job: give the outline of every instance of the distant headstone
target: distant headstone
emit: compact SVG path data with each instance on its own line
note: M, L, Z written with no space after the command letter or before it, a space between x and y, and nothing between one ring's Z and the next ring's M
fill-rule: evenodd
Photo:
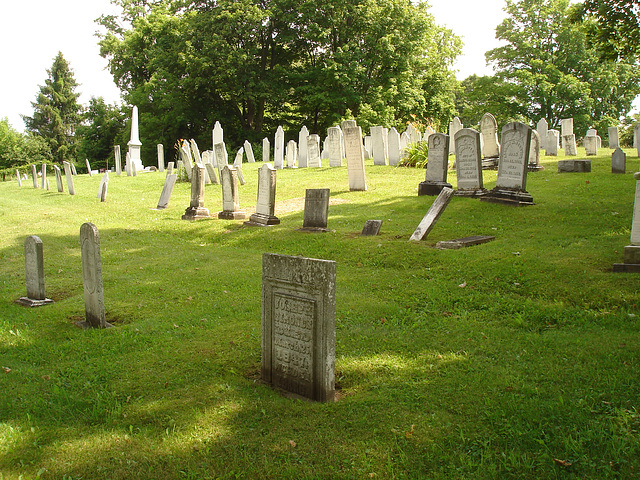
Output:
M449 138L450 142L449 149L449 154L456 154L455 138L455 134L459 131L464 128L462 123L461 123L459 118L456 115L449 124Z
M246 218L246 213L239 209L238 181L236 168L225 166L221 172L222 195L223 203L223 210L218 213L218 218L221 219L238 220Z
M48 191L47 172L47 168L46 163L43 163L41 167L41 188L43 189L47 189Z
M298 231L313 232L325 232L329 231L327 228L329 203L330 189L306 189L303 227Z
M129 152L128 151L125 155L125 169L127 176L132 176L132 166Z
M374 165L387 165L387 150L385 145L384 136L384 126L373 126L370 128L370 132L372 140L372 154L374 162Z
M37 189L38 188L38 180L37 169L34 163L31 166L31 170L33 183L33 187Z
M631 238L630 245L624 248L624 264L613 264L613 272L625 272L640 273L640 172L635 172L634 177L636 186L635 190L635 194L633 214L631 230Z
M574 135L573 124L573 118L568 118L560 120L561 128L561 134L562 148L566 150L565 140L564 137L568 135ZM575 143L575 134L574 136L574 145Z
M569 134L562 137L563 146L566 156L577 156L577 147L576 143L575 134Z
M267 164L270 160L270 144L269 139L265 137L263 140L262 145L262 161Z
M101 200L101 202L105 202L106 201L109 179L109 173L110 172L106 171L103 176L99 185L98 194L97 193L97 198Z
M162 190L161 195L156 208L158 210L167 208L170 200L175 183L177 178L177 174L168 174L165 179L165 182Z
M53 300L46 298L45 291L44 269L43 250L43 244L40 238L36 235L27 237L25 241L25 260L26 282L27 296L18 299L16 303L31 307L35 307L53 303Z
M173 174L173 171L175 167L175 162L169 162L167 166L166 175L170 175Z
M329 162L329 167L342 167L343 149L343 134L340 127L329 127L327 130L327 146Z
M245 140L244 145L244 149L248 164L249 163L255 163L255 157L252 145L248 140Z
M398 164L400 160L401 151L400 144L400 135L394 127L389 130L388 137L388 161L390 166L394 166Z
M303 126L300 131L298 137L298 145L299 149L298 154L298 165L300 168L304 168L308 167L307 139L309 135L309 131L306 126Z
M81 250L86 321L77 323L84 328L105 328L113 326L106 322L101 264L100 243L98 231L95 225L91 223L84 223L81 227L80 232Z
M379 234L382 224L382 220L367 220L361 232L361 236L376 236Z
M286 168L297 168L298 153L298 149L295 140L291 140L287 143L285 155L286 159Z
M547 138L545 143L546 149L546 155L551 156L557 156L559 148L559 138L560 132L551 128L547 133Z
M591 160L581 159L577 160L558 160L558 173L585 173L591 172Z
M498 128L496 120L493 115L489 113L485 113L480 122L480 126L482 137L482 151L484 160L483 165L484 168L491 168L496 166L500 155L500 144L498 140Z
M18 169L16 169L16 177L19 187L22 187L22 181L20 173Z
M617 147L612 154L612 173L616 174L619 173L623 174L626 173L626 155L624 151L618 147Z
M209 210L204 207L205 179L205 167L197 163L193 166L191 182L191 197L190 206L186 209L185 213L181 218L184 220L197 220L210 218Z
M372 157L372 152L373 146L372 139L371 135L368 135L364 137L364 151L365 159L371 159ZM343 130L344 132L344 127Z
M619 147L620 146L619 141L619 130L617 126L612 126L614 127L608 127L608 132L609 148L611 149L615 149Z
M347 165L349 188L350 191L367 191L364 158L364 149L362 141L362 136L361 127L357 126L351 127L347 126L342 128L345 147L345 154Z
M164 148L163 144L157 144L158 169L160 172L164 172L165 170Z
M122 165L121 152L120 145L115 145L114 148L114 153L115 167L116 175L120 176L122 173Z
M87 168L89 176L92 176L93 174L92 170L91 169L90 163L88 159L85 159L86 168Z
M447 181L449 146L449 136L441 133L433 133L428 138L428 159L425 180L418 185L418 195L439 195L443 188L453 188Z
M75 195L74 183L73 181L71 168L71 164L67 161L63 161L63 165L67 182L68 190L70 195Z
M419 241L424 239L433 228L435 224L449 203L452 197L454 192L452 188L445 187L436 198L428 211L410 238L409 241Z
M204 164L209 179L212 184L219 184L216 174L216 169L210 162Z
M256 211L245 224L252 226L269 226L279 224L280 220L274 215L275 211L276 177L276 170L268 163L262 166L258 171L258 187Z
M71 164L71 167L72 173L75 177L77 174L76 168L74 164Z
M486 195L487 191L483 185L481 158L480 133L473 129L467 128L463 128L456 133L455 143L456 147L456 163L457 185L456 196L461 196L478 197Z
M234 167L242 166L244 154L244 148L240 147L237 152L233 163Z
M538 122L535 129L538 133L540 138L540 148L546 151L547 147L546 148L546 143L548 128L548 123L546 119L542 118Z
M228 158L226 149L225 144L221 142L214 145L214 158L220 175L221 170L224 166L228 164Z
M308 159L307 163L309 168L317 167L321 167L320 146L320 137L316 134L312 134L307 137L307 151Z
M135 172L142 171L144 167L141 161L141 148L142 144L139 138L138 117L138 110L137 106L133 106L132 112L130 141L127 143L128 147L128 152L130 156L131 170Z
M583 141L586 153L586 155L590 156L591 155L597 155L597 137L595 136L590 136L588 135L584 137Z
M219 143L224 143L223 130L219 121L216 121L214 125L213 132L212 130L213 144L214 146ZM224 164L227 164L226 160Z
M335 400L335 315L336 263L331 261L264 253L262 276L262 342L261 374L263 380L289 392L317 401L330 402Z
M540 163L541 138L538 132L534 129L532 132L530 148L528 170L531 171L537 171L545 169Z
M192 179L193 160L191 152L191 148L187 140L183 140L179 151L180 157L183 163L187 176L190 182Z
M278 126L275 136L274 153L274 169L282 169L284 165L284 144L285 146L284 132L282 126Z

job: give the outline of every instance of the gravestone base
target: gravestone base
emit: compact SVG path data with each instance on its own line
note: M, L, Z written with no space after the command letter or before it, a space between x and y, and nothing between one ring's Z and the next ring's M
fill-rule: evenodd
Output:
M330 232L331 230L327 228L317 227L303 227L298 229L297 230L297 231L309 233L323 233Z
M532 197L527 191L495 187L487 195L481 198L481 200L493 203L497 203L520 206L535 205Z
M586 173L591 172L591 160L583 159L579 160L558 160L558 173L564 173L562 172L573 173Z
M31 307L37 307L54 303L54 301L50 299L46 298L41 300L37 299L32 299L28 297L21 297L15 301L15 302L21 305Z
M452 188L452 184L445 182L429 182L425 181L418 184L418 196L435 196L439 195L443 188Z
M459 249L467 247L481 244L486 243L490 241L495 240L495 236L471 236L458 239L437 242L435 248L440 249Z
M466 197L479 198L483 197L489 193L487 189L483 188L477 189L458 189L454 191L454 196Z
M613 272L640 273L640 246L632 245L630 246L625 246L624 251L624 263L618 264L613 264Z
M271 216L262 214L256 214L251 215L248 221L244 222L245 225L252 226L258 226L262 227L271 226L275 225L280 224L280 219L275 216Z
M112 328L115 326L105 321L102 327L92 325L91 323L85 320L82 321L79 321L75 322L75 325L84 330L87 330L93 328Z
M185 212L185 214L180 217L184 220L198 220L203 219L210 218L210 214L208 209L204 207L188 207Z
M541 171L545 169L545 167L539 164L528 164L528 171Z
M495 170L499 167L498 166L499 157L491 157L487 158L483 158L481 164L483 170Z
M241 211L222 211L218 213L218 219L233 220L242 220L246 218L246 213Z

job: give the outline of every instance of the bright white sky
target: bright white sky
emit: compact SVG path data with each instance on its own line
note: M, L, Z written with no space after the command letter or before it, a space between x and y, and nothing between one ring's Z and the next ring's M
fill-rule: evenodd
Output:
M91 96L103 96L108 103L119 102L119 92L106 68L108 63L99 54L95 33L100 27L93 22L102 14L118 12L109 0L22 0L18 1L3 1L3 11L0 17L0 44L2 48L0 56L3 66L0 76L0 118L8 117L10 124L16 129L22 131L25 127L19 114L33 115L31 104L47 76L46 70L50 67L57 52L61 51L73 70L76 79L80 85L77 90L81 94L80 102L87 104ZM495 37L495 27L504 17L504 0L431 0L431 12L439 25L447 26L464 39L463 55L459 57L456 67L458 79L463 79L474 73L482 75L493 73L485 64L484 52L499 45Z

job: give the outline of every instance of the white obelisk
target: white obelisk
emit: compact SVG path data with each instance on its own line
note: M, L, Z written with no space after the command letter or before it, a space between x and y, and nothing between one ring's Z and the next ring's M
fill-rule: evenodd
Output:
M140 172L144 170L141 160L140 152L142 143L139 138L138 121L138 110L137 106L133 106L131 126L131 135L130 140L128 143L130 158L132 163L135 167L135 171Z

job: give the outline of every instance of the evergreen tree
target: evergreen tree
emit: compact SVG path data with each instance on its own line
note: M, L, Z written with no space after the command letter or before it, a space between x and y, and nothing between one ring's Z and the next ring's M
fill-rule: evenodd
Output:
M77 102L79 94L74 92L78 85L68 64L60 51L54 60L51 69L47 71L49 77L45 80L45 85L40 87L40 91L32 105L34 109L33 117L23 117L28 131L40 135L46 142L50 148L55 162L62 163L63 160L73 160L75 156L75 130L81 120L81 107Z

